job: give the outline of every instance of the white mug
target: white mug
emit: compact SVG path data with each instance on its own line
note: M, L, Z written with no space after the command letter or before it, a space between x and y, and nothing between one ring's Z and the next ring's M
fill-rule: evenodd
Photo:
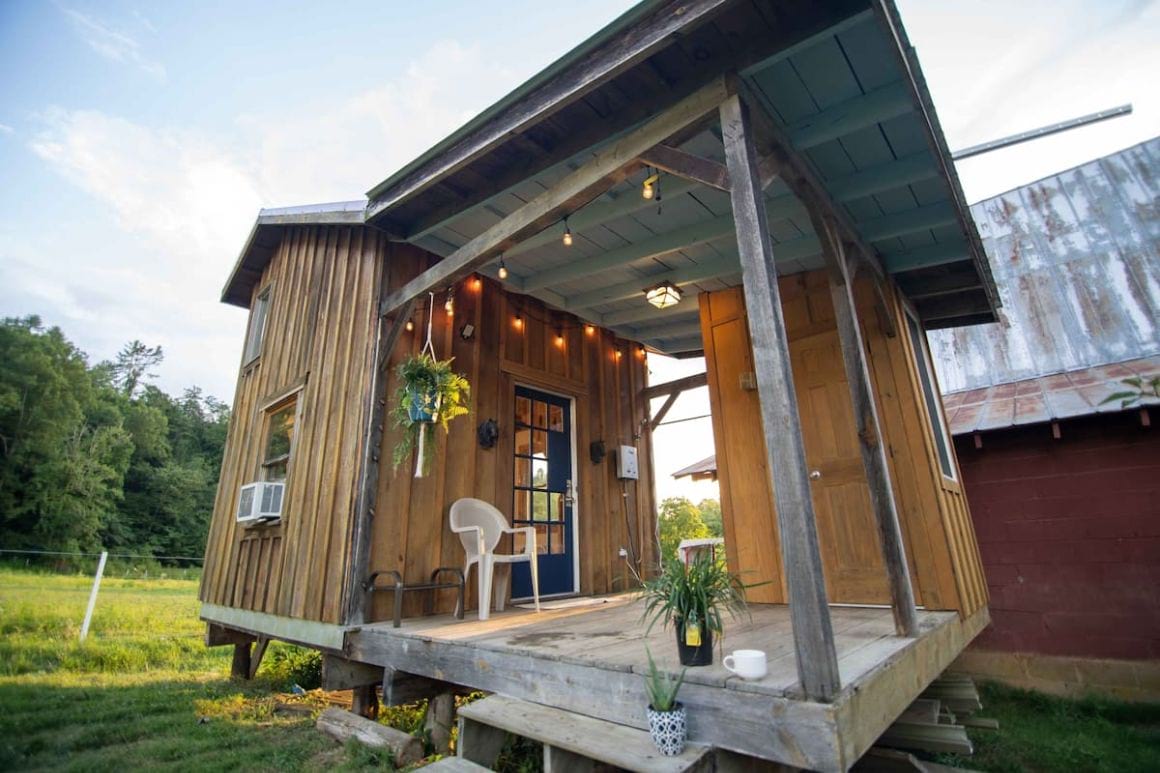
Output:
M766 654L760 650L738 649L723 659L723 664L726 669L744 679L759 679L765 676L767 672Z

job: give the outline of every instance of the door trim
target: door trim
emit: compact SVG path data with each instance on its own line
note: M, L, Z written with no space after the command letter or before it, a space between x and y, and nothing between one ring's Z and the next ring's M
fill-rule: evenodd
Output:
M550 598L564 598L580 595L580 496L579 467L577 453L579 429L577 422L578 416L577 404L580 396L562 391L557 387L546 387L513 374L510 399L514 402L516 389L522 387L554 396L569 401L570 429L570 454L571 458L573 498L572 513L573 590L569 592L539 596L541 599ZM514 597L510 600L513 604L531 599L531 597Z

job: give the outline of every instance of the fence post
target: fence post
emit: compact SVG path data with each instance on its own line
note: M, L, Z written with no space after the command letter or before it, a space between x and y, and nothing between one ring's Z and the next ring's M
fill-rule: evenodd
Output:
M80 633L80 641L82 642L86 639L95 605L101 580L107 560L108 552L104 550L100 556L84 619Z

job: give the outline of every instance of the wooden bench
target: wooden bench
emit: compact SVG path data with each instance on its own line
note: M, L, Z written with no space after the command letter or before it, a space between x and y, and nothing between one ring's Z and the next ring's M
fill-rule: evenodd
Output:
M712 769L712 756L708 747L690 743L680 756L666 757L660 754L647 731L500 695L493 695L460 708L458 752L465 759L488 768L493 767L509 733L538 741L544 745L544 773L578 773L595 770L599 762L633 771L660 771L666 773Z

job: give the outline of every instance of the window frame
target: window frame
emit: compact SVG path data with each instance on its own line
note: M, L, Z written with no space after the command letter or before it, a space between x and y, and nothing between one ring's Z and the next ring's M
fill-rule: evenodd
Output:
M959 477L952 436L946 418L937 379L931 358L925 332L917 315L909 303L903 303L903 309L907 330L907 335L914 352L914 357L921 400L927 408L928 422L934 436L934 449L938 470L943 479L958 483Z
M301 386L267 403L262 408L262 441L258 466L258 480L264 482L279 482L286 484L289 479L291 461L295 455L300 428L302 404L301 400L302 388ZM292 406L293 408L292 429L287 452L276 457L267 457L274 427L272 422L275 416ZM284 478L276 479L269 477L269 469L280 464L285 464L286 474Z
M251 312L247 330L243 353L243 367L248 367L260 358L264 347L265 334L268 326L274 283L270 282L256 296Z

